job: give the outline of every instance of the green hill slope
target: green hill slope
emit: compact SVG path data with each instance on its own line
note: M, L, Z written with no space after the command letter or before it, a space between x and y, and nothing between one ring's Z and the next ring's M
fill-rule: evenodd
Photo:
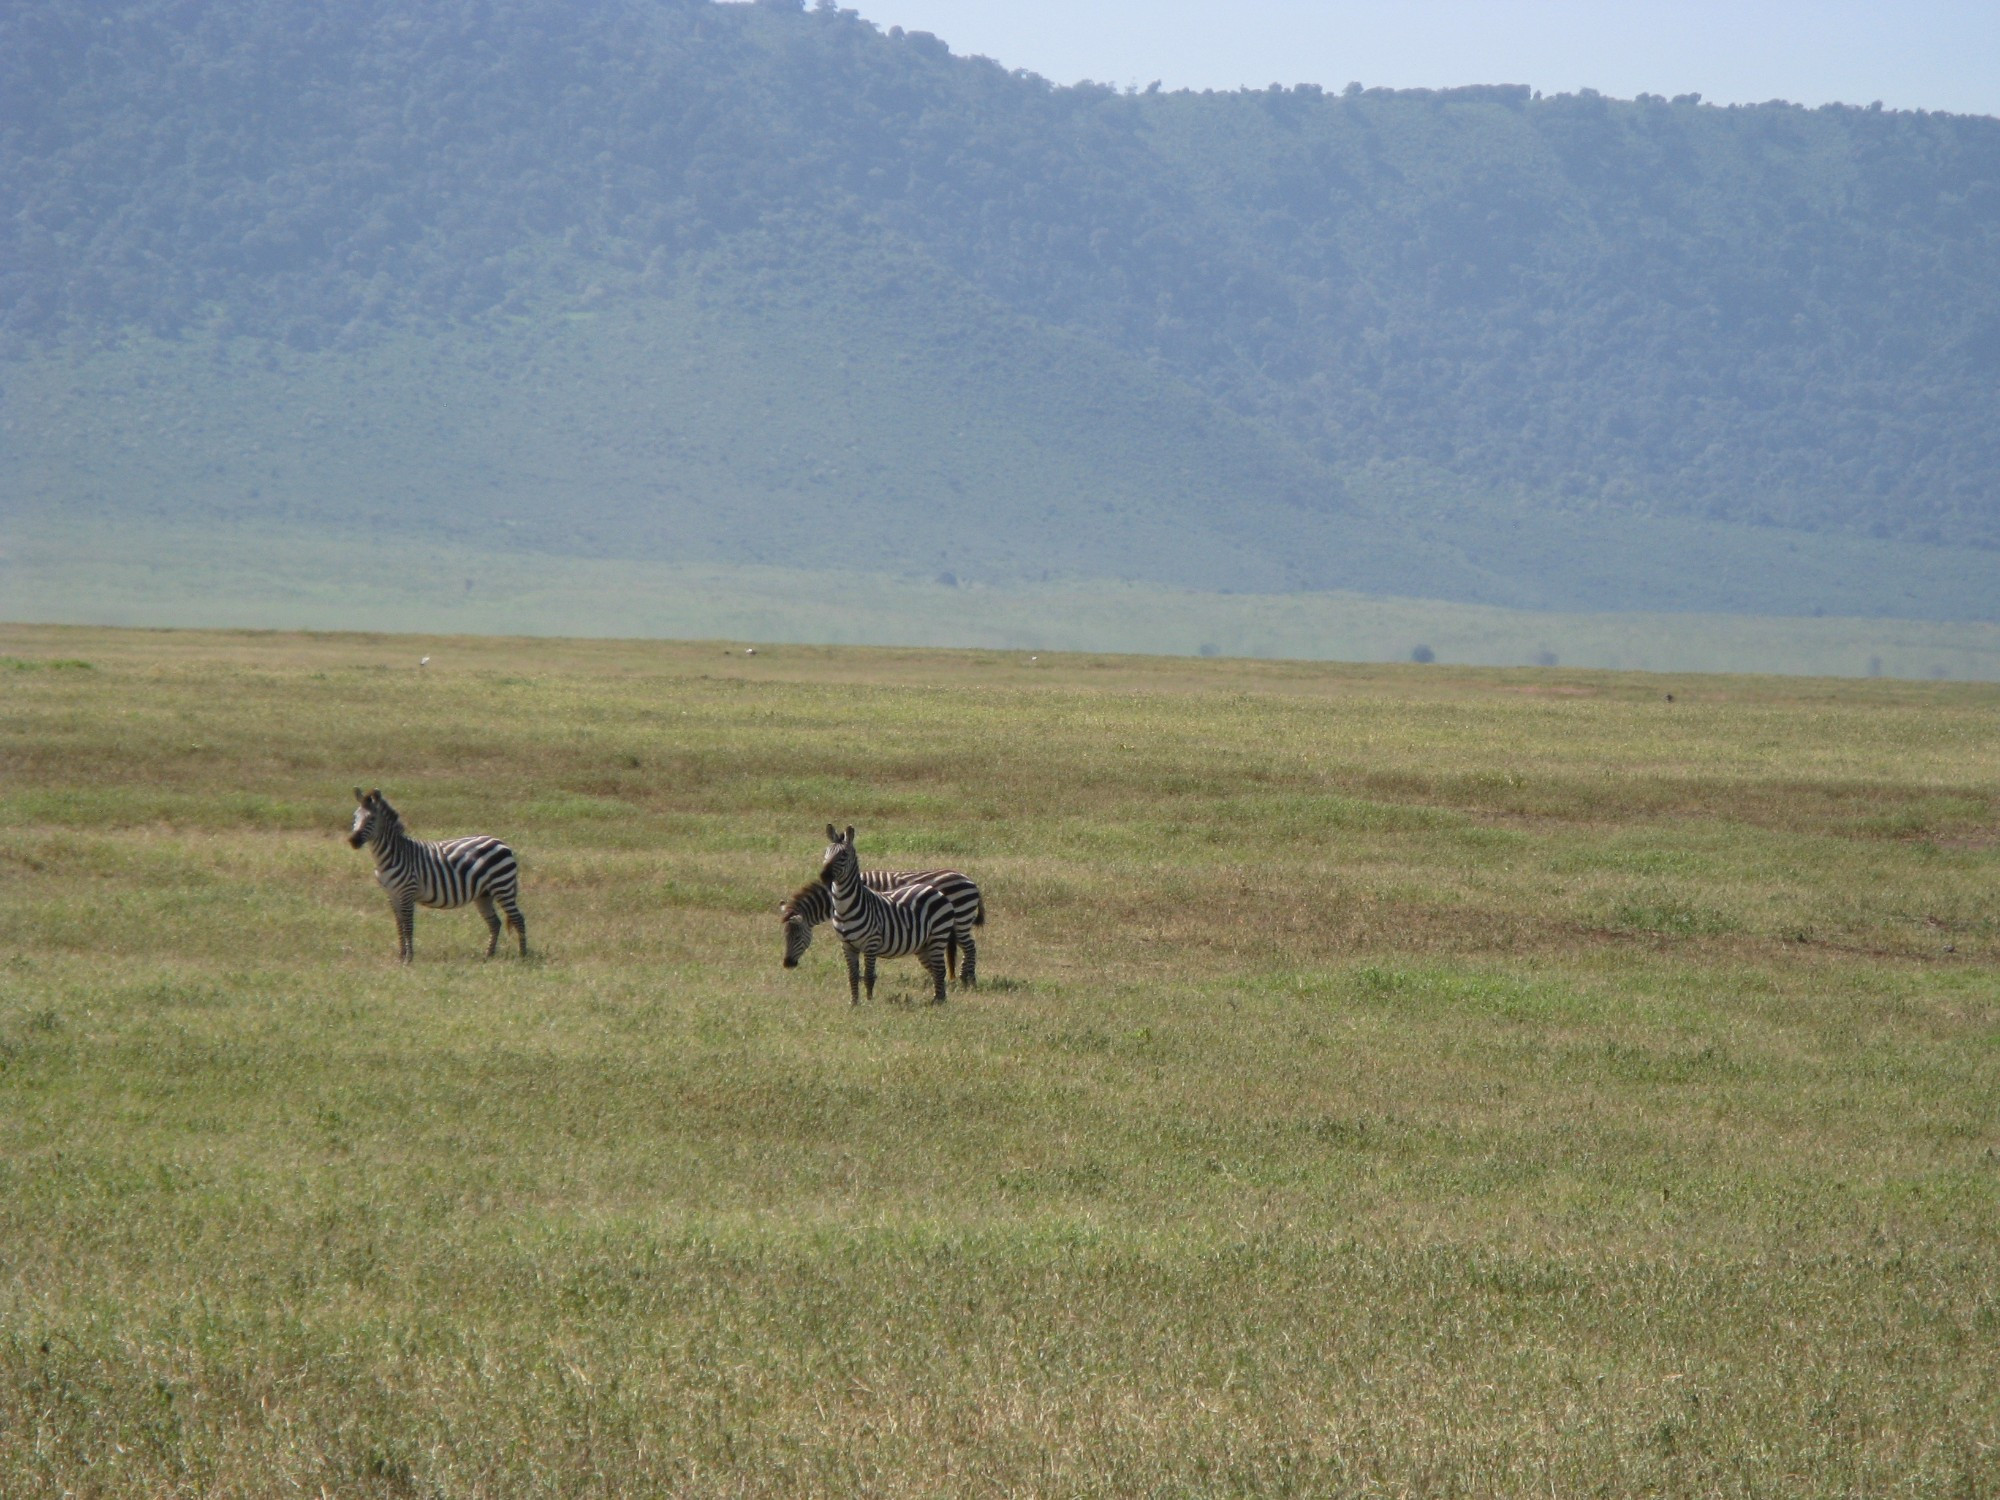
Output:
M1357 514L1328 473L1172 379L1060 331L1023 321L912 265L870 286L828 261L812 284L724 265L666 295L490 319L450 340L396 332L354 350L306 355L238 339L195 352L187 341L131 340L113 349L16 368L9 488L26 512L225 527L286 525L353 531L371 544L426 537L482 550L892 570L1005 582L1084 574L1269 592L1351 585L1408 589L1430 575L1473 588L1470 569L1431 567L1433 550Z
M1273 311L1259 328L1237 311L1211 381L1335 461L1420 457L1480 493L1529 493L1570 512L1656 514L1993 547L2000 534L2000 121L1774 105L1722 110L1654 98L1633 103L1500 89L1161 98L1147 115L1156 150L1177 164L1205 221L1233 226L1240 256L1266 270Z
M295 0L130 6L109 17L71 0L32 0L0 18L0 376L0 526L87 519L354 535L504 551L1022 582L1097 576L1208 590L1354 589L1544 609L1640 608L1992 618L2000 602L2000 121L1530 96L1526 90L1141 96L1048 84L823 6L366 0L331 11Z

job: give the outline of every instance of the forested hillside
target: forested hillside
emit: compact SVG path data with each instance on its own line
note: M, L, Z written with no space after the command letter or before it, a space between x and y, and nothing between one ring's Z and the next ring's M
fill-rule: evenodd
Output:
M1573 607L1591 600L1575 548L1629 556L1599 572L1622 600L1674 607L1673 562L1657 557L1658 590L1626 581L1668 520L1956 548L2000 548L2000 123L1991 118L1533 94L1526 88L1169 93L1058 87L825 5L658 0L226 0L118 5L26 0L0 11L0 332L15 370L10 432L40 504L66 500L61 442L100 449L101 412L52 413L47 363L142 335L188 352L186 390L258 347L273 370L337 369L424 338L471 350L582 319L658 333L644 348L570 371L563 401L590 408L593 377L656 390L655 435L690 417L700 360L674 340L693 318L770 396L767 407L641 454L608 486L576 485L543 528L596 546L784 562L787 514L808 506L865 530L877 555L927 509L951 537L984 525L1012 536L978 558L992 577L1098 571L1219 587L1385 587ZM209 507L244 489L224 456L185 445L147 485ZM927 570L964 553L927 532L906 563ZM1572 538L1538 551L1490 539L1544 526ZM1054 396L1081 427L1045 448ZM706 502L756 524L686 521ZM75 493L115 511L103 474ZM1816 607L1777 584L1770 608ZM1192 540L1135 545L1150 526Z

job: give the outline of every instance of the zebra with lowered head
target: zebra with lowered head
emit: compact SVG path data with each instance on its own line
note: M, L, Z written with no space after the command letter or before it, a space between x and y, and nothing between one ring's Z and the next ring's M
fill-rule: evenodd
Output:
M378 789L364 793L356 786L357 810L349 837L351 847L372 846L378 882L389 895L398 928L400 961L412 963L414 909L418 905L439 909L455 908L470 902L477 906L489 929L489 958L495 953L503 924L495 909L505 913L506 926L518 935L521 956L528 955L525 923L517 903L518 873L515 855L503 841L481 834L434 842L414 839L405 832L400 816Z
M907 871L869 870L860 873L862 884L881 895L910 884L922 884L936 888L953 908L952 933L946 944L947 973L968 987L976 986L977 949L972 929L985 923L985 908L979 887L961 872L950 870ZM779 906L785 941L783 967L795 968L812 944L813 928L833 918L833 899L829 888L816 880L799 889Z
M946 1000L946 950L955 922L952 905L940 891L927 884L908 884L879 895L862 881L854 840L855 831L851 824L843 835L830 823L820 879L832 895L834 928L845 949L852 1004L860 1004L864 957L867 995L872 1000L878 957L916 956L933 979L935 1004Z

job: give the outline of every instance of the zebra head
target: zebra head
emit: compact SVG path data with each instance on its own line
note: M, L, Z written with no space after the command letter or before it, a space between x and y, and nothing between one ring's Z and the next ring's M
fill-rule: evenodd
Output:
M854 844L855 828L849 824L844 836L829 822L827 829L829 843L825 852L819 879L822 884L832 888L843 880L852 881L858 877L859 866Z
M816 879L794 891L790 897L780 903L779 909L785 940L784 968L794 968L810 947L814 927L819 923L828 920L833 913L833 901L828 889Z
M380 837L399 823L398 814L377 789L365 793L357 786L354 790L358 805L348 840L351 847L358 849Z
M812 943L812 926L798 910L792 901L788 900L780 904L781 921L784 937L783 967L787 969L796 968Z

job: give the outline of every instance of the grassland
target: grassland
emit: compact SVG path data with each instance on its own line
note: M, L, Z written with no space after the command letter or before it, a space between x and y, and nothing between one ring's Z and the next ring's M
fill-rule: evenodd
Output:
M0 1491L27 1494L1393 1494L1988 1495L2000 1490L2000 921L1999 691L1983 686L1099 657L581 641L135 632L10 626L0 633ZM886 1002L851 1010L830 943L782 972L773 904L814 866L826 820L854 821L875 860L949 859L988 887L981 990L927 1008L910 967L891 968ZM534 959L486 962L475 915L420 913L415 967L398 967L389 913L344 833L356 780L389 789L418 833L499 832L521 850Z
M68 517L0 527L0 614L35 622L311 630L343 629L359 619L389 631L798 641L1390 662L1407 661L1422 647L1448 665L1524 666L1537 663L1658 672L1737 672L2000 681L2000 623L1906 619L1621 613L1566 614L1344 592L1276 594L1224 593L1082 578L1004 585L859 571L574 557L533 551L486 551L373 533L344 534L239 522L191 526Z

